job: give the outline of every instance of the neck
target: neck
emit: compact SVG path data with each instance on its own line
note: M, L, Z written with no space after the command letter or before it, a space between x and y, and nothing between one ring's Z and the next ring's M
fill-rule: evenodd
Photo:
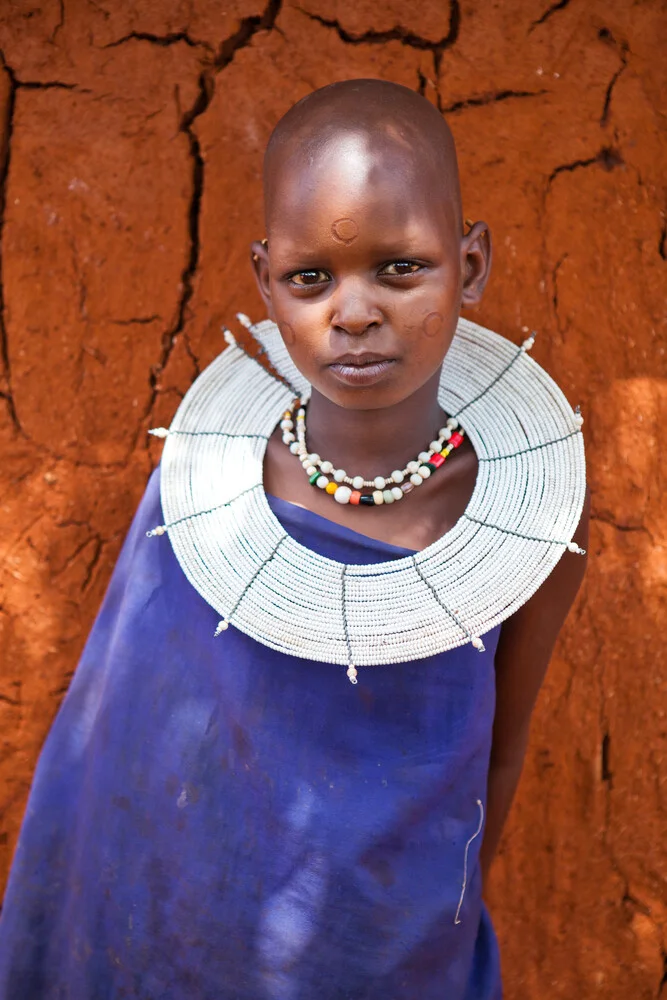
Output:
M386 476L397 467L401 469L420 452L426 450L446 418L438 403L437 394L440 376L440 370L409 398L389 408L360 410L340 407L313 389L308 407L307 428L307 444L310 452L317 452L322 458L332 462L335 468L344 468L349 475L361 475L368 479L381 475Z

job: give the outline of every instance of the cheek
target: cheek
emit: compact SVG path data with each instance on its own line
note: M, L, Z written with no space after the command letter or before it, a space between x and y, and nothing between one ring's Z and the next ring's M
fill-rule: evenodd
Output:
M296 340L296 335L292 325L286 322L279 322L279 329L284 342L288 347L293 346Z
M444 330L445 324L445 320L443 315L435 310L426 315L422 322L422 329L424 336L430 339L437 338L441 336Z

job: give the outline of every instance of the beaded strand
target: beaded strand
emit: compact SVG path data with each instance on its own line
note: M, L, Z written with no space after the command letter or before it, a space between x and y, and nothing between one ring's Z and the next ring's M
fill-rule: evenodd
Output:
M332 463L322 459L318 453L309 453L306 442L306 411L298 399L293 409L285 411L280 422L283 443L287 445L292 453L299 458L311 485L322 489L340 504L349 504L361 506L374 506L389 505L400 500L419 486L442 466L450 454L462 444L465 434L456 417L449 417L445 426L439 430L437 440L431 441L428 450L421 452L416 460L410 461L403 470L394 470L389 477L378 476L371 480L366 480L361 476L350 477L343 469L335 469ZM362 493L363 488L371 488L373 493Z

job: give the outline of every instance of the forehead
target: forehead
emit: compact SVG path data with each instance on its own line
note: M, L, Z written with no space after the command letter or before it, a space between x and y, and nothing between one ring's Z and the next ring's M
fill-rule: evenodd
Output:
M456 215L456 205L450 177L431 157L418 155L411 144L401 135L348 133L336 136L314 148L298 147L274 161L272 175L267 182L267 230L274 235L334 225L339 219L352 219L358 224L398 228L414 225L417 219L450 222Z

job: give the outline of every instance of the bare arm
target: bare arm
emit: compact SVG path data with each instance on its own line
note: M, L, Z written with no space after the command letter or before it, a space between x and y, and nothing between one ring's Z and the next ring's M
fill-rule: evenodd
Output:
M496 707L488 784L486 829L480 855L482 871L485 880L499 841L520 777L528 739L532 711L558 636L584 576L587 557L565 553L549 577L532 598L515 614L503 624L496 656ZM590 496L587 492L584 510L574 538L582 548L587 549L590 511Z

